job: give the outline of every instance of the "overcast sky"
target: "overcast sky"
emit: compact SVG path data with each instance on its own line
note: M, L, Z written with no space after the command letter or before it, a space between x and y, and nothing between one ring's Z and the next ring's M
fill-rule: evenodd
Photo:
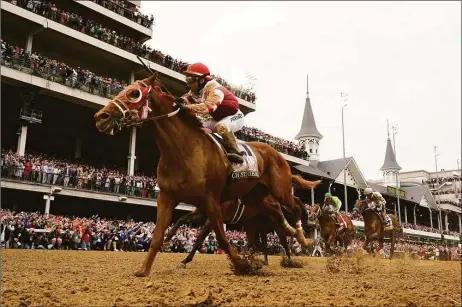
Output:
M353 156L367 180L381 178L380 168L384 159L387 135L387 119L398 124L400 130L396 136L397 159L404 171L422 169L435 171L434 146L439 146L438 166L445 169L456 168L461 155L461 2L455 2L207 2L142 1L142 12L154 14L156 24L151 46L176 58L191 62L202 61L216 74L233 83L244 83L246 72L256 77L257 111L246 116L246 124L260 129L275 136L293 140L301 125L306 94L306 75L309 74L309 90L317 126L324 138L320 142L320 160L342 158L341 104L340 92L348 92L349 98L345 113L346 156Z

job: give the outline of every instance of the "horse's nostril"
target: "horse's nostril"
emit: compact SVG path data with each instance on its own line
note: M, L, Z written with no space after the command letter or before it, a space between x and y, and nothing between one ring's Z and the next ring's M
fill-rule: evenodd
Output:
M104 120L109 118L109 114L107 113L101 113L99 116L100 119Z

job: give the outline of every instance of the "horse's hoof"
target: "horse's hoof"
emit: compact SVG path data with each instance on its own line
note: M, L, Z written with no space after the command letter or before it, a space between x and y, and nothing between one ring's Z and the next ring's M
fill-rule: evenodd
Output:
M134 273L136 274L133 274L137 277L147 277L149 274L149 272L142 270L140 270Z
M263 261L263 265L268 266L269 265L268 261Z
M181 262L177 264L176 268L179 269L185 269L186 268L186 264L185 264L182 262Z
M309 248L313 246L313 240L309 238L305 238L305 240L303 246L305 248Z

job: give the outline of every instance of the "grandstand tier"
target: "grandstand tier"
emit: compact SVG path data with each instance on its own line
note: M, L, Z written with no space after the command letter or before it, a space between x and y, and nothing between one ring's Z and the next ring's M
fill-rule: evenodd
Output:
M121 218L134 215L155 218L155 200L158 190L155 180L159 152L149 127L127 129L112 137L96 132L93 114L128 83L150 75L136 57L144 58L149 67L160 73L160 80L174 95L183 95L187 89L182 71L187 63L173 58L162 51L151 49L144 43L152 37L151 17L134 16L135 9L127 3L124 9L102 6L98 2L65 0L42 6L43 1L1 1L1 26L9 31L2 31L2 104L1 108L2 130L2 205L17 210L37 210L48 213L78 214L89 215L102 211ZM326 192L330 191L346 202L350 210L364 188L373 184L364 178L354 158L320 161L318 152L320 133L309 133L309 122L314 120L310 99L307 99L303 126L299 136L306 141L298 144L271 136L256 128L246 127L236 134L241 140L266 142L281 152L296 173L310 180L323 179L325 183L316 190L298 194L306 204L321 203ZM398 212L403 223L409 224L409 235L434 238L432 231L411 230L412 225L439 229L445 239L452 240L451 232L461 232L460 177L458 183L438 190L436 199L431 192L432 186L403 187L406 193L397 204L396 195L386 187L375 186L386 198L388 212ZM230 87L231 91L238 96L241 110L246 114L256 110L255 95L239 87ZM192 209L192 205L180 204L176 217ZM347 187L347 195L344 194L344 183ZM29 114L29 119L19 114ZM443 194L451 189L452 194ZM345 173L348 181L343 181Z

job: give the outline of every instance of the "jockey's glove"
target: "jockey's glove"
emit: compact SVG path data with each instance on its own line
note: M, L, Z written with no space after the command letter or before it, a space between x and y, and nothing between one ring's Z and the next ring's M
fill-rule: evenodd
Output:
M177 105L179 110L181 111L179 112L182 112L188 109L186 104L184 103L182 98L180 98L176 100L176 105Z

